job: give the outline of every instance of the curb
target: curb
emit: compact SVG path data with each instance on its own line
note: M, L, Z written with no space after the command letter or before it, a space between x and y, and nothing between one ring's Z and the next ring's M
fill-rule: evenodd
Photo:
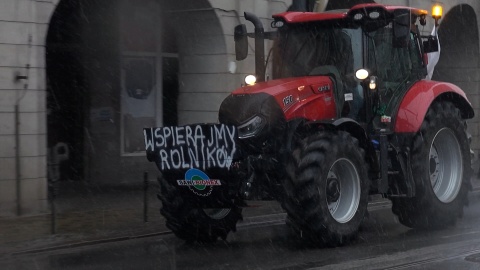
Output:
M32 254L52 251L65 249L81 247L107 243L125 241L134 239L138 239L151 237L171 234L171 231L163 231L165 232L160 232L148 234L132 236L117 237L93 240L75 243L60 245L42 248L33 249L20 251L16 252L13 252L8 255L13 256L28 254Z

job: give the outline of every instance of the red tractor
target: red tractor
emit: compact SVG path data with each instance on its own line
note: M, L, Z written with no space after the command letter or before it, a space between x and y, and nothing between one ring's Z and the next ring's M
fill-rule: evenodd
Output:
M417 24L426 25L427 11L408 7L362 4L347 10L334 10L322 13L302 12L288 12L274 15L272 25L276 32L264 32L260 19L247 12L244 17L255 25L255 33L247 33L245 25L235 27L237 61L246 58L248 51L247 37L255 37L256 79L231 93L221 104L218 124L204 124L173 127L147 128L144 132L148 160L155 162L162 174L159 198L162 203L161 211L169 228L179 237L188 241L212 242L234 230L247 200L278 200L287 214L287 224L303 238L332 245L344 244L355 236L366 214L369 195L380 194L392 201L392 210L402 224L412 228L440 228L453 225L462 214L470 188L471 160L466 120L474 117L474 111L464 92L456 85L426 79L427 53L438 51L436 36L421 36ZM273 39L272 59L272 80L265 81L264 39Z

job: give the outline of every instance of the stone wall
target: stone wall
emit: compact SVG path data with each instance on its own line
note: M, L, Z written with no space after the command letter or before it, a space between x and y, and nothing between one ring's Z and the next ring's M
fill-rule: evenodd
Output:
M44 45L49 16L54 7L51 3L44 1L18 0L14 1L2 1L2 7L0 11L0 67L0 216L21 215L27 215L47 211L47 187L46 180L47 168L46 155L47 151L46 142L46 114L45 49ZM15 80L16 74L27 76L27 79ZM18 115L14 112L18 105ZM18 119L18 130L16 126L16 119ZM19 146L17 151L17 141L18 137Z

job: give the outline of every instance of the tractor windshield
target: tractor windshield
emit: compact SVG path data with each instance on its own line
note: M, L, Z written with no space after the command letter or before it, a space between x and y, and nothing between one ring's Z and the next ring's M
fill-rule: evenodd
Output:
M275 78L299 77L301 76L318 75L319 70L323 68L334 69L343 77L354 77L354 71L362 66L362 33L360 28L351 28L342 26L336 23L324 23L315 23L292 25L287 25L279 29L279 38L278 43L273 72Z

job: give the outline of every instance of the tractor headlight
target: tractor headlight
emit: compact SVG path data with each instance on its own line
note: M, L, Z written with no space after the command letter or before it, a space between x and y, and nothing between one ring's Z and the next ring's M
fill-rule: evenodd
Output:
M374 12L371 12L367 15L372 19L378 19L380 17L380 13L377 11L372 11Z
M369 75L369 74L368 70L364 69L360 69L356 71L355 75L358 80L365 80Z
M369 86L370 90L375 90L377 87L377 78L375 76L371 76L370 79Z
M353 18L353 19L357 21L361 20L364 16L362 13L358 13L354 15Z
M244 139L242 138L247 138L252 137L258 134L263 128L265 124L265 122L263 118L259 116L256 116L251 119L245 123L239 126L238 127L239 138Z
M257 79L254 75L249 75L247 76L246 76L244 81L245 81L246 84L251 86L255 84Z

